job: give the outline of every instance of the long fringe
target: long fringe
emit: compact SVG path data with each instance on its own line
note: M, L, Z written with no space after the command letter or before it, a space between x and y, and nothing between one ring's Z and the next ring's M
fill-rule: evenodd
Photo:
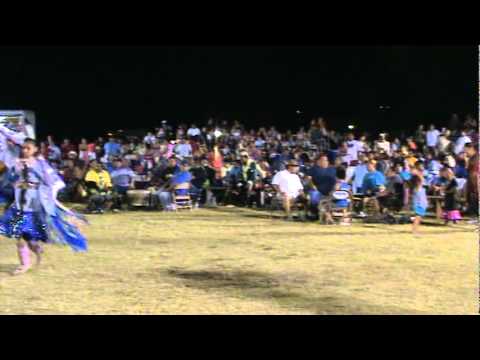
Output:
M56 207L56 214L53 216L46 216L46 220L49 238L52 242L63 245L67 245L72 248L76 252L84 252L88 250L88 244L87 240L77 227L67 220L67 216L73 216L87 223L85 217L65 208Z

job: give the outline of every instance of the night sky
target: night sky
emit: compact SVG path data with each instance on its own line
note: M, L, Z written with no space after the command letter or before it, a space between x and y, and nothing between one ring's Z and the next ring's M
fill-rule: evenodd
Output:
M411 128L420 122L446 124L451 113L478 113L478 56L476 47L343 47L197 47L0 47L0 109L28 109L36 112L40 136L48 133L75 138L82 135L93 136L109 130L155 126L165 119L171 122L204 123L210 115L239 120L247 124L275 125L280 128L296 128L302 124L308 124L313 115L323 115L331 127L343 129L346 124L352 122L367 130ZM381 113L378 108L381 104L391 106L391 113ZM295 110L301 110L304 114L298 117Z

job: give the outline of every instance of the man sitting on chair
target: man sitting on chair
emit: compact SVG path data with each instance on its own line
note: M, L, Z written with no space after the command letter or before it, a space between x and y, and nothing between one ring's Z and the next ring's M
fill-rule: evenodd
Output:
M187 160L183 160L180 165L180 171L173 175L167 183L157 192L157 196L158 196L163 209L164 210L174 210L173 202L173 198L172 194L175 190L176 186L181 184L190 183L192 179L192 175L189 171L189 163ZM188 193L189 189L182 189L177 191L177 195L186 195L183 193Z
M114 201L113 210L121 210L122 204L126 197L127 191L134 188L133 186L135 177L135 173L130 167L129 160L117 158L113 162L114 170L110 174L111 179L114 187Z
M331 196L331 201L327 207L326 211L324 213L324 219L325 223L330 224L334 223L333 217L334 215L334 211L342 211L343 215L342 220L340 224L345 225L351 225L351 219L347 216L351 203L352 187L346 180L346 169L343 167L338 167L336 170L336 178L337 178L334 190Z
M363 182L362 191L365 196L363 203L363 207L365 208L367 203L373 199L375 199L375 206L377 209L377 211L380 211L379 203L376 196L384 196L386 187L386 180L384 175L376 169L377 161L372 159L367 162L367 173L364 177Z
M291 211L291 206L297 202L300 202L304 204L304 208L306 208L307 199L306 198L303 191L303 186L299 176L297 174L300 167L296 161L292 160L287 163L287 169L279 172L273 177L272 184L279 195L280 193L282 200L284 209L288 220L292 220Z

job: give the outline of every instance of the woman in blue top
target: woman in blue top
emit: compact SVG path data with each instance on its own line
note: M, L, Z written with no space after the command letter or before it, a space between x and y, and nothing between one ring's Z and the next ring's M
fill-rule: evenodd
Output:
M428 203L426 192L424 185L424 180L422 176L416 174L412 176L410 182L410 186L412 194L412 209L414 213L414 217L413 222L412 231L415 236L419 235L418 229L422 219L426 214Z

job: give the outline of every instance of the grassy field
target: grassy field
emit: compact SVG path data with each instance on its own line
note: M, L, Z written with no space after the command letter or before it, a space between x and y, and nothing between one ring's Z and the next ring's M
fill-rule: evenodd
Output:
M286 222L253 210L221 208L174 213L134 212L90 217L92 225L84 230L90 239L90 252L76 255L66 247L47 246L43 267L16 278L9 275L17 263L14 241L0 237L0 314L473 314L478 313L478 278L479 260L478 235L473 226L464 224L448 227L433 224L422 228L423 237L412 238L409 225L386 225L323 226L316 223Z

